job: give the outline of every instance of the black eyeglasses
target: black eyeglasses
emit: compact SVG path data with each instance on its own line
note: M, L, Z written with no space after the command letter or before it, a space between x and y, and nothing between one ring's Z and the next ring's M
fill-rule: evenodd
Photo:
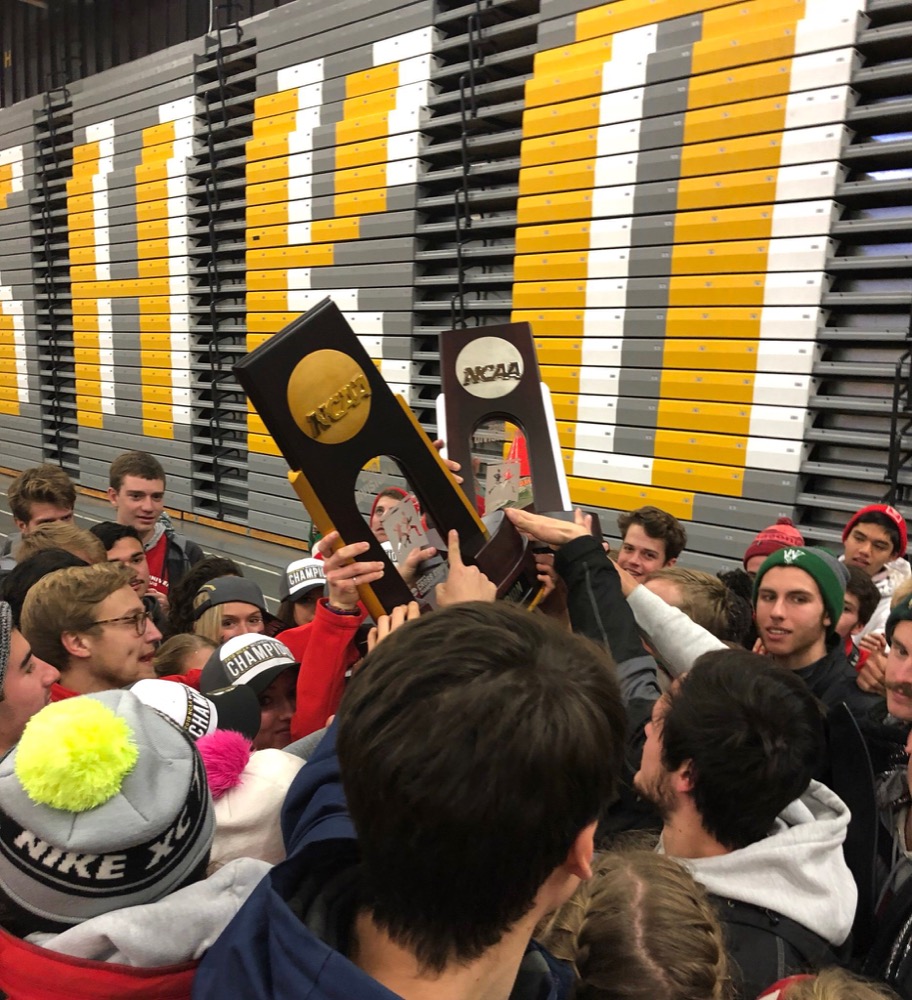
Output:
M132 614L110 619L94 621L92 627L109 624L131 624L133 627L137 636L142 637L145 632L147 623L151 617L150 612L143 610Z

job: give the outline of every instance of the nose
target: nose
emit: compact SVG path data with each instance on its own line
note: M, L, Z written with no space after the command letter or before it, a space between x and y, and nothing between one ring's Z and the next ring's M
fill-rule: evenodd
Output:
M147 642L152 643L159 642L162 638L162 634L150 618L146 618L146 623L143 637Z
M60 674L56 667L44 661L37 661L42 665L44 669L41 676L41 683L44 688L49 688L60 679ZM37 658L33 657L33 661Z
M771 617L780 620L785 617L785 603L783 598L777 598L770 610Z

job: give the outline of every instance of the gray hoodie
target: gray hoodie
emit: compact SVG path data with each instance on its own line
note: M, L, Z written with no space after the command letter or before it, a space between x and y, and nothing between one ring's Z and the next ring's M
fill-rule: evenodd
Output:
M805 794L790 804L778 817L774 830L765 839L722 856L696 859L678 859L710 893L769 909L790 918L837 947L845 941L851 929L857 902L856 885L843 856L842 847L850 817L849 809L830 789L812 780Z
M227 864L205 880L189 885L156 902L113 911L85 921L60 933L35 932L26 938L30 943L49 950L79 958L143 968L157 968L199 959L216 940L256 886L272 867L266 862L242 857Z

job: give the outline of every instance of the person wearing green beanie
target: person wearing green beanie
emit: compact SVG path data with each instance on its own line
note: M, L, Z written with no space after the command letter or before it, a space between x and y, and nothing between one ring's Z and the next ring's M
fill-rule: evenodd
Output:
M847 572L834 557L822 549L796 546L779 549L769 555L759 569L754 581L753 600L757 629L764 649L779 665L798 673L821 702L829 709L844 701L857 719L865 718L884 701L878 696L865 693L858 688L855 673L846 656L835 627L843 610Z

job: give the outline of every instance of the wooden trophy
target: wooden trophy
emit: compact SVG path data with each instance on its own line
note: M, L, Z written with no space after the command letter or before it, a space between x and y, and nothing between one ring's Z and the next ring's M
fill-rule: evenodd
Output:
M328 297L241 360L234 368L239 381L289 465L289 479L322 534L338 530L341 545L365 540L371 547L361 559L385 563L384 577L372 585L358 587L362 600L374 618L414 598L358 508L355 497L356 481L363 467L376 456L387 455L397 461L424 512L445 542L450 529L458 530L463 560L477 565L498 587L498 595L531 605L540 592L531 548L506 517L488 529L471 505L404 400L393 394L337 307ZM427 606L433 606L433 592L418 597Z

